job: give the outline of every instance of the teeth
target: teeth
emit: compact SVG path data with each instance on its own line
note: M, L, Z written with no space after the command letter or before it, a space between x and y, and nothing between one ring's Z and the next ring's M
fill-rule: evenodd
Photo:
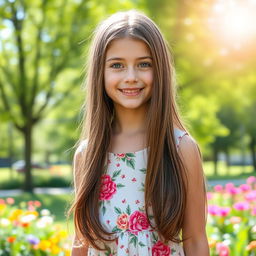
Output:
M135 89L137 90L133 89L131 90L122 90L122 92L127 93L136 93L140 91L140 89Z

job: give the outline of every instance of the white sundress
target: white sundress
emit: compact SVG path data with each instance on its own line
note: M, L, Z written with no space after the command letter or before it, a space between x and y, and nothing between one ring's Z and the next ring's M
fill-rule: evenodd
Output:
M111 232L115 232L114 238L116 238L114 242L108 242L100 243L101 247L106 248L103 252L89 247L87 256L164 256L184 256L182 244L175 243L170 241L167 245L161 242L159 238L158 233L151 228L145 212L144 197L144 187L147 162L147 148L136 152L119 154L115 153L108 153L107 166L106 173L101 177L102 182L99 201L100 207L100 220L105 230ZM174 131L177 148L181 138L187 133L176 128ZM86 145L84 140L79 147L78 152L83 150ZM150 216L153 222L153 216Z

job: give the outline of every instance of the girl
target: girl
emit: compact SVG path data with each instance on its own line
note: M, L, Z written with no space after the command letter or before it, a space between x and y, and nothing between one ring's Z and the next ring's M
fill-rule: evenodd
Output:
M174 73L166 43L156 25L146 16L136 11L116 13L100 24L95 33L88 62L86 111L81 139L74 158L74 171L75 199L70 211L74 213L75 230L76 234L72 249L72 256L84 255L114 255L165 256L169 255L180 256L205 256L209 255L205 226L206 222L206 199L203 173L200 154L196 143L182 125L175 102L175 90Z

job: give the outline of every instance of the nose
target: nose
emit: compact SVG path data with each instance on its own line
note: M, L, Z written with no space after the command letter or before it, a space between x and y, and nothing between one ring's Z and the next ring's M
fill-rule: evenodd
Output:
M128 68L126 74L125 79L125 83L134 83L138 82L137 73L135 69L133 68Z

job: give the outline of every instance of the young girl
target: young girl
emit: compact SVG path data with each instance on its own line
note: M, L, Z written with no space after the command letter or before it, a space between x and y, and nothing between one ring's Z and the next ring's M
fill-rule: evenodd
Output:
M196 143L182 125L175 102L175 82L173 69L166 42L155 24L146 16L136 11L116 13L100 24L95 33L88 61L86 110L82 136L74 158L74 171L75 199L70 211L74 213L75 230L76 234L72 249L72 256L85 255L96 256L100 255L163 256L171 255L178 256L209 256L208 244L205 230L206 218L206 201L204 179L200 154Z

